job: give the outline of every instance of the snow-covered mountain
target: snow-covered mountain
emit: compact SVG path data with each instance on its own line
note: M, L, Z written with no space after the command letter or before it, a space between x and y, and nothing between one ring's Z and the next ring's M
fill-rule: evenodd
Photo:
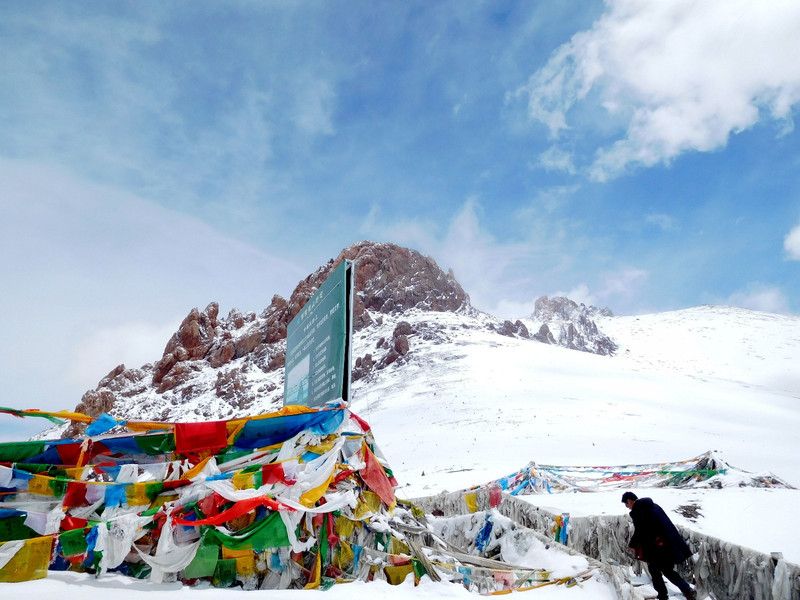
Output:
M489 330L501 336L531 340L609 355L616 346L600 332L588 315L605 314L561 298L541 298L531 319L540 321L532 337L522 321L501 321L474 309L452 273L445 274L433 260L414 251L394 245L361 242L343 250L337 257L300 282L288 300L276 295L260 314L232 309L226 318L220 317L218 304L212 302L204 310L192 309L168 343L160 359L137 369L119 365L104 377L95 389L86 392L76 410L93 415L109 412L123 418L174 420L206 418L226 418L269 411L279 407L282 401L286 327L340 261L347 258L356 262L354 331L380 332L373 346L354 347L354 379L364 378L393 364L398 369L408 361L408 336L414 334L423 342L448 340L436 319L444 314L459 315L461 326L468 331ZM417 324L417 330L387 329L385 323L396 322L409 309L431 314L430 323ZM547 325L557 333L554 338Z
M533 314L512 323L475 310L452 273L444 274L429 257L395 245L361 242L342 251L339 256L301 282L288 301L277 296L261 314L234 311L220 319L216 303L190 312L158 361L133 370L120 365L84 396L76 410L93 414L108 412L120 418L170 420L222 419L274 410L281 406L286 325L342 258L356 260L353 411L368 418L408 497L479 484L513 472L532 460L553 464L626 464L678 460L718 449L731 464L754 471L769 471L800 486L797 432L800 428L800 318L716 306L634 317L614 317L608 309L581 306L565 298L539 299Z

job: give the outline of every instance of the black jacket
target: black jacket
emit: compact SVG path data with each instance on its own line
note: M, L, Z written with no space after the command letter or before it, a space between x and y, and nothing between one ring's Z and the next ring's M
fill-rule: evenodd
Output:
M681 563L693 554L665 512L648 497L636 500L630 513L635 527L635 532L628 545L633 548L640 548L644 560L672 564Z

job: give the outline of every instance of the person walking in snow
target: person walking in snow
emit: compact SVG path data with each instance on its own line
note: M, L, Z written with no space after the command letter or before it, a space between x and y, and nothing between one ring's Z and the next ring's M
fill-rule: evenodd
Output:
M696 600L696 594L689 584L681 578L674 569L674 565L683 562L693 554L676 528L662 508L656 504L649 498L639 498L633 493L628 491L623 494L622 501L628 508L636 530L628 545L637 557L646 561L653 581L653 585L658 595L658 600L667 600L668 594L662 575L679 588L682 594L689 600Z

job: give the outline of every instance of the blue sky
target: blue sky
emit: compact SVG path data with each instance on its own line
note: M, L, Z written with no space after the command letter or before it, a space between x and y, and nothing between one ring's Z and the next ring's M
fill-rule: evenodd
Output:
M234 307L261 312L275 292L287 296L299 280L352 242L370 238L416 248L453 271L477 307L503 318L525 316L539 295L563 295L629 315L714 303L791 314L800 314L800 140L795 124L800 104L800 6L795 2L694 1L400 2L326 0L317 2L4 2L0 7L0 276L1 375L8 405L57 409L74 407L82 393L120 362L132 367L158 358L171 332L192 307L219 301L223 315Z

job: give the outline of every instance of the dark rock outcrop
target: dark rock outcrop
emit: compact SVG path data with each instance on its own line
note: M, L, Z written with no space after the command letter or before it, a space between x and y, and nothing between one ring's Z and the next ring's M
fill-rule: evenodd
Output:
M599 309L593 306L587 307L583 304L579 304L565 297L556 297L549 299L545 295L536 300L534 311L530 318L535 321L542 322L540 329L533 337L538 341L602 355L611 355L617 350L617 346L610 337L601 332L593 319L598 316L614 316L608 308ZM557 339L553 331L558 331Z
M469 298L451 273L444 273L432 259L412 250L392 244L363 241L342 250L340 254L299 283L288 300L278 295L273 296L270 305L258 316L254 313L243 314L234 307L225 318L219 319L219 305L213 301L203 311L193 308L167 343L160 359L139 369L127 369L121 364L99 382L98 387L85 393L75 410L94 416L113 411L118 402L130 400L148 390L172 399L187 400L200 395L213 395L237 410L248 405L264 389L248 386L246 374L252 370L268 373L282 368L285 363L285 341L288 325L343 259L355 261L353 330L357 331L373 323L370 313L399 313L405 310L453 311L470 309ZM400 323L391 340L383 343L387 351L378 364L368 353L354 369L354 378L368 374L374 368L382 368L409 353L409 338L413 331L408 323ZM208 368L218 370L216 382L212 389L206 389L196 381L199 373ZM84 427L78 424L68 431L66 435L78 435ZM261 387L274 391L274 382ZM378 314L374 322L383 322Z
M448 341L447 327L432 319L432 323L400 320L405 311L461 312L472 321L461 323L461 328L489 328L500 335L549 343L598 354L611 354L617 349L613 341L598 330L593 318L611 311L582 306L564 298L539 298L532 319L542 324L532 336L523 321L492 322L488 315L481 316L470 305L469 298L450 272L444 273L431 258L409 249L390 244L363 241L344 249L339 255L299 282L288 300L275 294L268 307L259 314L232 309L224 319L219 317L219 305L214 301L201 311L194 307L169 339L159 360L135 370L119 365L101 380L96 389L86 392L75 410L94 416L107 412L126 418L167 419L180 412L182 404L190 403L190 417L244 413L259 402L277 408L281 399L281 370L285 365L285 340L289 323L298 314L330 274L344 259L355 261L353 332L372 326L383 326L384 318L396 323L394 330L376 343L373 350L355 358L352 373L354 381L374 374L392 365L396 367L414 360L414 340L436 344ZM78 423L65 433L78 436L83 427Z

